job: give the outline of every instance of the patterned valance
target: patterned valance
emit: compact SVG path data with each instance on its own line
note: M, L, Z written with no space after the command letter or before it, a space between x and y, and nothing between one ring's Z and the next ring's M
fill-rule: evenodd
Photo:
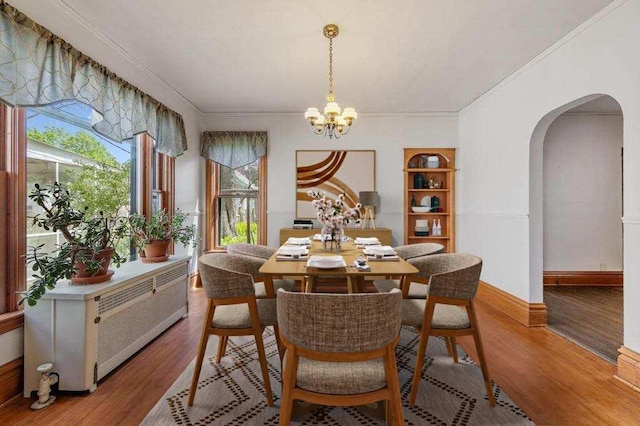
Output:
M266 155L267 151L268 136L266 131L207 131L202 133L201 140L201 156L233 169L247 165Z
M137 134L145 132L156 140L156 148L159 152L174 157L182 154L187 148L186 135L182 116L125 81L16 9L0 0L0 99L11 106L28 107L44 106L65 100L75 100L93 107L92 126L97 132L115 141L130 139Z

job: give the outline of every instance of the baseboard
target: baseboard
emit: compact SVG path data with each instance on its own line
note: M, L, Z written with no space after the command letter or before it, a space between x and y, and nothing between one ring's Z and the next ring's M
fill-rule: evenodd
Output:
M0 366L0 407L11 398L22 393L23 375L23 357L21 357Z
M615 377L622 382L628 385L637 391L640 391L640 353L637 352L623 346L618 349L619 354L618 359L618 371Z
M545 271L543 274L543 282L544 286L602 286L623 287L623 271Z
M545 303L530 303L525 301L483 281L480 281L477 294L480 299L506 314L525 326L531 327L546 326L547 322L547 311Z

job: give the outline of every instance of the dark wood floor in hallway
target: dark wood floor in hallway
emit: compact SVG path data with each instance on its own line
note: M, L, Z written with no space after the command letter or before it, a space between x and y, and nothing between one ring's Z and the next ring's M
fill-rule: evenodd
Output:
M566 287L560 286L558 287L544 287L544 301L547 307L549 328L574 341L615 364L618 355L617 351L623 343L623 287Z
M623 425L640 424L640 395L614 378L616 367L545 328L527 328L486 304L478 302L477 307L482 334L492 377L519 406L526 411L538 425ZM195 356L206 298L201 290L190 294L190 313L188 318L179 322L100 382L97 391L92 394L79 396L63 395L51 406L44 410L35 412L28 409L32 400L18 397L0 409L0 425L137 425L145 416ZM461 346L474 357L472 342L466 338L459 338Z

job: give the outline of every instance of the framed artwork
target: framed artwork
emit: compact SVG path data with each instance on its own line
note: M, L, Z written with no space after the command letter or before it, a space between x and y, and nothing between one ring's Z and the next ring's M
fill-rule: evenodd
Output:
M312 219L316 218L316 212L311 203L311 198L306 193L310 190L318 190L325 193L329 197L335 199L339 194L344 193L347 204L352 208L358 201L358 195L360 191L375 191L375 150L347 150L340 151L318 150L296 150L296 217Z

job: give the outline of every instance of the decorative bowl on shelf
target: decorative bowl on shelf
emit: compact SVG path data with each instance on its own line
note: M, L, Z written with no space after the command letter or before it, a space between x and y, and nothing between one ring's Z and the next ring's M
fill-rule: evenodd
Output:
M427 162L426 167L429 168L439 168L440 164L439 157L437 156L428 156L427 158Z
M430 211L431 209L431 207L419 206L413 206L411 208L414 213L426 213Z

